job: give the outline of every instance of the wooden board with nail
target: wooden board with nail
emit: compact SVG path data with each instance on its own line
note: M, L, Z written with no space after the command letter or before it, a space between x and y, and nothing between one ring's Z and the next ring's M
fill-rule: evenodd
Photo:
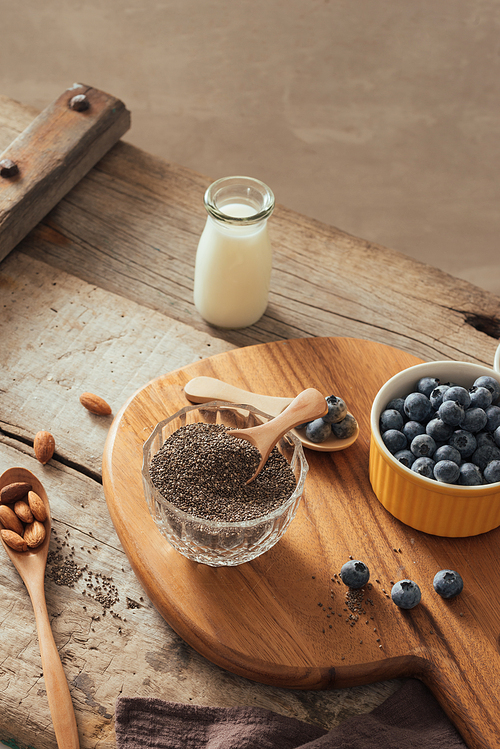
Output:
M43 111L7 148L0 157L0 261L4 258L14 247L81 179L130 127L130 115L121 101L116 98L89 86L74 84Z

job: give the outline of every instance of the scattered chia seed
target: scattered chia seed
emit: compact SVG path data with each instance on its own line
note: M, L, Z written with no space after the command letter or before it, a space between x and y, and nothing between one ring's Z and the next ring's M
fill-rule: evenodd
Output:
M246 440L232 437L224 425L196 423L181 427L169 437L151 460L150 475L153 484L163 497L181 510L194 516L213 521L238 522L257 518L276 509L288 499L295 489L296 481L292 469L276 447L272 451L261 473L249 485L244 484L254 473L260 461L260 452Z
M57 585L61 586L63 585L72 588L86 570L86 566L80 566L74 560L74 548L72 546L68 557L61 553L63 546L70 546L66 542L66 540L60 541L57 536L57 532L54 527L51 532L56 544L56 549L49 552L47 559L47 576ZM65 539L69 537L69 532L66 530Z
M75 561L55 552L50 552L47 559L48 569L48 577L56 584L60 586L66 586L72 588L81 576L83 569Z

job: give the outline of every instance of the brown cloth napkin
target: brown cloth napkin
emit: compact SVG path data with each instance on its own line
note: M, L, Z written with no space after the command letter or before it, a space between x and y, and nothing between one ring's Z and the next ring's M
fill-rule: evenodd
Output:
M329 731L264 709L251 707L241 708L206 707L173 703L151 698L119 698L116 705L115 726L118 749L266 749L464 749L466 745L429 690L417 679L409 679L400 689L370 713L350 718Z

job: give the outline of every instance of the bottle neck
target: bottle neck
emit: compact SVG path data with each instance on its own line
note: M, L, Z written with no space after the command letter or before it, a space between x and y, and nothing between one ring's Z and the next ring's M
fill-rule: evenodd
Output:
M275 201L272 191L263 183L256 179L245 177L227 177L214 182L205 193L204 201L207 212L219 225L250 227L265 223L274 210Z

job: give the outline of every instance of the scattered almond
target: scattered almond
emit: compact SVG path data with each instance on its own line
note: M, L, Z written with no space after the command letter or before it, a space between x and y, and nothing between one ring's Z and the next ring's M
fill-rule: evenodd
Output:
M44 541L46 534L45 528L42 522L35 520L26 526L24 533L24 540L29 548L35 548L40 545Z
M8 546L17 551L21 552L27 550L28 546L24 538L14 531L5 529L1 529L0 534L3 540Z
M35 435L34 442L34 450L36 458L38 459L40 463L45 464L52 458L55 448L55 440L52 434L47 431L40 431Z
M112 413L112 409L106 401L99 396L85 391L80 397L80 402L86 409L95 414L100 415L108 415Z
M48 517L47 510L43 501L41 497L37 493L33 491L28 491L28 501L29 507L35 519L43 523Z
M3 487L0 491L0 504L11 504L27 495L27 494L32 488L31 484L24 482L15 482Z
M34 518L32 512L28 503L24 500L17 500L14 505L14 511L20 520L25 523L29 523L33 522Z
M7 505L0 505L0 521L4 528L15 532L22 536L24 532L24 528L22 522L12 509Z

